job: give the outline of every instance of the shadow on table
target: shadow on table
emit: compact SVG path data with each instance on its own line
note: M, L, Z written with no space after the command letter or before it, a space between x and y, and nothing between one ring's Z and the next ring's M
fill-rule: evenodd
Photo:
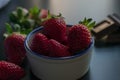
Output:
M31 70L30 73L30 80L40 80L42 79L38 79L32 72Z
M89 71L81 78L76 80L90 80L90 68Z
M82 78L76 80L90 80L90 69ZM38 79L32 72L31 70L30 73L30 80L40 80L42 79Z

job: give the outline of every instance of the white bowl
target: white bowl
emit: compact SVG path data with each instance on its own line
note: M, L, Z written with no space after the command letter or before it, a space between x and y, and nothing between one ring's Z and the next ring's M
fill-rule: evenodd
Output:
M85 50L84 50L75 55L66 57L55 58L42 55L38 54L34 52L30 49L29 45L31 41L30 41L32 37L36 33L42 30L43 28L44 27L40 27L35 29L30 33L29 33L25 41L25 48L27 52L27 57L29 61L31 68L32 71L34 75L38 77L39 79L46 80L75 80L80 78L84 75L86 74L89 69L92 53L94 41L92 38L91 43Z

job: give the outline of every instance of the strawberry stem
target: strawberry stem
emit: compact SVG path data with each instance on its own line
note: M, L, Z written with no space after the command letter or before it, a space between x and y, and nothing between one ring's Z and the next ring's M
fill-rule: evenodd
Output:
M87 26L90 31L94 26L95 26L96 22L91 20L93 19L92 18L88 18L87 20L86 16L83 21L79 21L79 24L82 24L86 26L86 28Z
M63 18L61 13L60 13L57 15L51 14L49 10L48 11L47 17L42 19L42 23L43 22L49 19L54 18L58 18L62 17Z

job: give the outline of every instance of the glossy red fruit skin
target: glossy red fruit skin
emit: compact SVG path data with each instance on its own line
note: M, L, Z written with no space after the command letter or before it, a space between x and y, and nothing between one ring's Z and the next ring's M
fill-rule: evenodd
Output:
M70 56L71 55L68 50L68 47L64 45L53 39L50 39L49 42L48 46L49 44L49 56L52 57L63 57Z
M53 18L49 19L45 21L44 21L42 25L44 26L43 31L43 32L48 38L57 40L58 41L61 43L63 43L66 38L66 25L64 20L62 19L64 18Z
M13 33L13 34L7 37L4 42L5 52L6 56L8 61L16 64L21 65L23 61L23 59L24 59L26 55L26 51L24 47L24 44L25 36L18 33Z
M32 40L30 47L32 50L33 51L39 54L46 55L48 55L48 41L47 37L43 34L42 33L38 33L36 34L35 34Z
M0 80L19 80L25 76L25 73L23 69L19 66L9 62L4 61L0 61Z
M86 48L90 45L91 41L91 34L87 27L81 24L77 24L79 25L74 25L69 29L68 34L68 44L70 48L69 49L71 53L75 53L80 51Z

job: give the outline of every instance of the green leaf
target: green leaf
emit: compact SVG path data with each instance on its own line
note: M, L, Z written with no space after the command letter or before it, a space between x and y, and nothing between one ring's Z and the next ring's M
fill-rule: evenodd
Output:
M41 19L41 22L43 22L49 19L54 18L63 18L64 20L64 18L60 12L58 15L53 14L52 15L48 9L48 13L46 18Z
M85 24L85 25L89 27L90 22L91 24L92 19L90 18L88 18Z
M13 32L12 27L9 23L5 23L6 31L9 35L10 34Z
M87 21L86 16L83 21L79 21L79 25L80 24L86 25Z
M32 14L33 18L35 15L35 17L39 15L40 11L40 9L39 8L35 6L35 7L32 8L28 11Z
M36 25L39 25L41 22L41 20L39 16L40 16L40 12L41 10L39 8L35 6L36 7L34 7L29 10L29 15L30 13L31 19L33 19L34 20Z
M87 21L86 16L82 22L83 24L87 23Z
M89 24L92 20L92 18L88 18L87 21Z
M11 22L16 23L18 22L17 12L15 11L14 11L9 14L9 18Z
M20 20L23 16L23 11L21 7L18 7L17 10L17 14Z
M92 21L92 18L88 18L87 20L86 16L83 21L79 21L79 24L82 24L86 26L86 28L87 26L90 31L95 25L95 21Z
M60 13L57 15L53 15L49 13L52 18L55 18L62 17L62 14Z
M29 17L29 13L28 12L25 16L24 14L24 18L28 18Z
M33 29L32 28L28 29L23 28L21 31L21 34L29 34Z
M91 29L95 26L96 22L94 21L95 22L91 22L88 26L89 29Z
M27 29L31 28L35 26L35 21L32 19L26 19L23 21L23 25L25 29Z
M14 32L20 32L21 28L22 27L18 24L14 24L13 29L14 27Z

